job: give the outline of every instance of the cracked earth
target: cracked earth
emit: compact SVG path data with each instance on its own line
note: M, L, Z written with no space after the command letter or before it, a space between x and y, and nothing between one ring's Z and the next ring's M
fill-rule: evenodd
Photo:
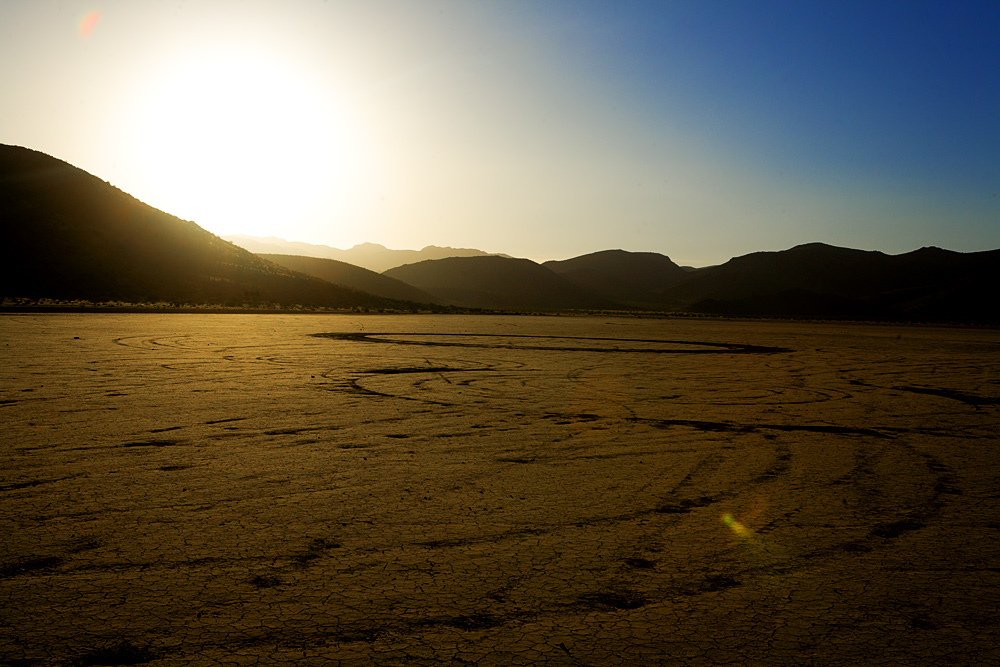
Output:
M0 315L0 663L8 665L585 665L1000 665L1000 428L1000 331L840 324L550 317L107 314Z

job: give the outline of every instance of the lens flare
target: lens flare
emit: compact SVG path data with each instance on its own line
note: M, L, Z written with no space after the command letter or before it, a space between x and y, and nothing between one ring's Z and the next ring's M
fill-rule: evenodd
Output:
M722 515L722 523L726 524L732 530L734 535L741 538L746 539L750 538L754 534L751 530L735 519L732 514L726 513Z
M100 13L97 11L90 11L80 21L78 28L78 32L80 36L85 38L89 36L95 29L100 17Z
M784 549L778 545L763 538L750 528L740 522L730 513L723 513L720 521L729 528L738 541L743 546L746 556L758 565L775 565L783 561L787 560L788 556Z

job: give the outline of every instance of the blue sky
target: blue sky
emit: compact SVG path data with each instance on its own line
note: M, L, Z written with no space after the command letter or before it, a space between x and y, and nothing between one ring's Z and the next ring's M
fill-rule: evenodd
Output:
M812 241L896 253L931 245L966 251L1000 248L1000 2L748 2L711 0L660 2L361 2L315 1L85 2L40 0L6 5L0 23L0 142L32 147L73 163L152 204L220 234L242 233L347 247L367 240L402 249L432 244L471 247L544 261L612 248L661 252L684 264L707 265L757 250L777 250Z
M816 2L738 3L682 3L665 10L648 5L616 22L613 11L605 17L613 35L603 41L604 75L610 80L624 76L623 93L647 111L679 114L717 140L778 167L785 164L824 180L827 176L876 177L885 174L906 182L919 178L928 186L996 185L997 110L1000 103L1000 47L996 42L1000 8L996 3L824 3Z

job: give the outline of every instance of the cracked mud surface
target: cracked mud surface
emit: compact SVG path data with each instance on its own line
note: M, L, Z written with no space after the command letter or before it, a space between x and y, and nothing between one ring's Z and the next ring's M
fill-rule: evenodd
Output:
M624 319L443 316L0 315L0 424L0 665L42 665L965 665L1000 664L1000 451L1000 331L880 326Z

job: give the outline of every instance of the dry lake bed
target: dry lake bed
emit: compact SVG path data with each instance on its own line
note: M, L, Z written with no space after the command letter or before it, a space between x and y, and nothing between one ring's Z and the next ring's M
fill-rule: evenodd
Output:
M899 326L582 317L108 314L0 315L0 664L9 665L729 665L998 665L1000 653L1000 331Z

